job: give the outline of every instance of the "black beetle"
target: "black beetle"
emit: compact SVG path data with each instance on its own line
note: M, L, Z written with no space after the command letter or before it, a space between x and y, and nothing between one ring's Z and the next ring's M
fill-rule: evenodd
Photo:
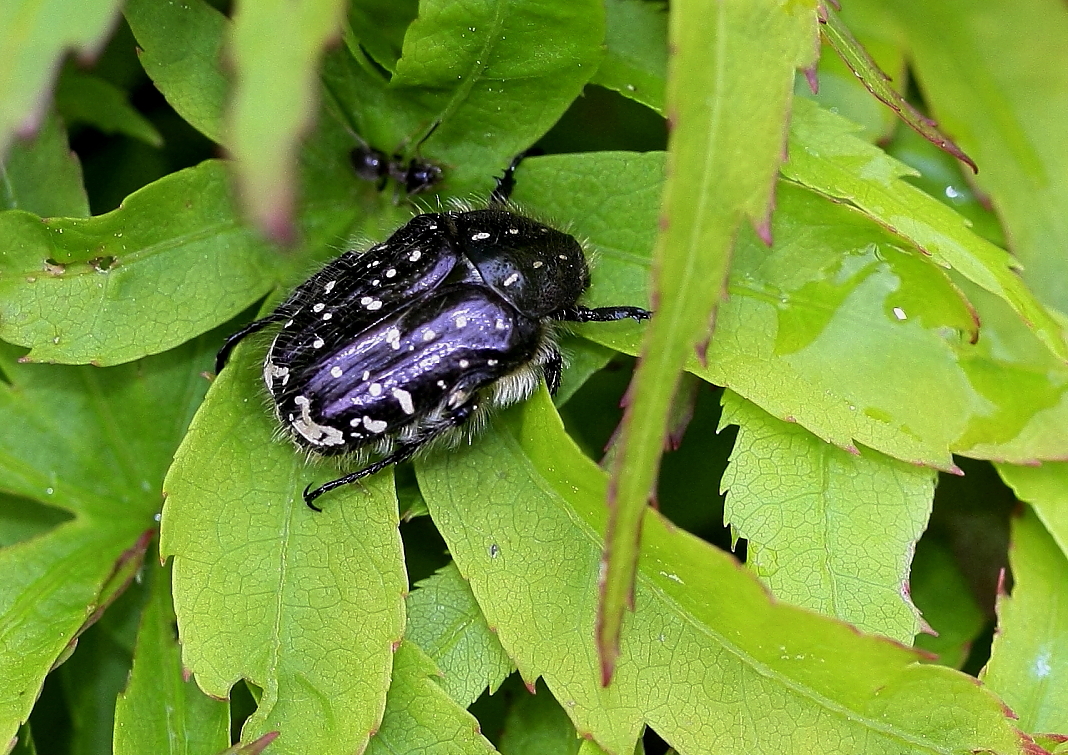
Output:
M303 494L308 506L324 493L409 459L415 452L461 426L476 427L489 410L523 400L532 393L542 375L552 393L558 389L563 361L555 341L556 323L647 319L652 313L632 305L591 309L577 303L591 281L582 247L573 236L520 214L508 201L521 155L504 171L486 209L464 209L417 215L385 241L362 253L349 250L303 283L273 312L229 337L217 356L216 371L221 370L233 348L245 337L271 324L283 323L266 356L263 374L281 424L300 447L323 456L375 451L382 459Z

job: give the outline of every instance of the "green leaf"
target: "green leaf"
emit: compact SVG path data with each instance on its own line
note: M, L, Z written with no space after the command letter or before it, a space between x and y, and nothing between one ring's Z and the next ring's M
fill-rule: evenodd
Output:
M66 0L44 0L34 3L9 3L0 17L0 37L6 44L0 59L0 160L4 157L14 134L28 135L36 131L44 119L49 98L47 94L59 64L68 51L75 51L87 58L92 58L103 46L118 15L122 3L117 0L86 0L72 4Z
M910 645L920 626L918 612L908 596L908 577L911 555L930 515L935 483L934 470L911 466L868 450L854 455L823 442L796 424L782 422L727 390L723 396L722 426L735 423L740 429L721 487L728 493L723 517L737 535L748 540L747 563L777 598L852 623L864 632L881 634Z
M242 203L259 229L275 240L290 240L294 237L293 216L296 206L298 175L298 149L302 135L309 131L315 114L319 59L326 44L339 37L344 10L342 0L316 0L294 4L279 0L238 5L230 36L230 51L236 72L228 119L229 130L227 145L232 156Z
M497 753L492 745L480 734L478 721L437 685L435 676L439 673L432 660L412 641L405 640L397 650L385 713L380 729L370 741L367 751L370 755L388 755L413 752L448 755L473 753Z
M511 706L501 738L500 748L503 755L540 755L545 752L561 755L577 755L582 741L578 737L573 725L562 708L543 683L539 683L534 694L521 695Z
M78 637L76 650L70 658L62 663L56 674L61 682L67 709L71 719L71 752L79 755L111 752L116 700L130 674L132 647L127 647L121 632L132 616L135 622L144 600L142 592L136 584L128 590L110 607L100 620ZM139 559L135 565L142 566Z
M441 673L440 685L461 708L468 708L487 688L492 694L515 668L482 614L467 583L453 565L449 565L418 584L407 600L408 620L405 636L421 648L432 660Z
M17 210L0 214L0 236L4 241L0 262L0 337L32 348L29 360L75 363L117 364L169 349L235 316L265 294L273 283L271 248L238 220L230 203L227 178L222 163L211 161L168 176L131 195L119 210L89 219L61 218L44 220Z
M986 617L978 605L968 582L958 566L948 545L927 535L918 542L909 581L910 594L931 632L918 635L915 640L916 647L934 654L936 663L960 669L967 659L974 640L978 637L986 622Z
M1068 245L1068 217L1062 209L1068 205L1068 18L1058 0L995 0L978 4L965 0L951 0L934 5L920 0L897 0L887 5L902 26L915 76L936 118L975 159L981 169L974 181L990 198L1006 228L1012 251L1022 264L1022 277L1043 303L1068 314L1068 257L1062 253Z
M1019 718L1021 728L1028 732L1068 733L1068 553L1051 536L1035 513L1027 511L1014 521L1012 547L1009 554L1014 584L1011 596L1001 595L998 600L998 630L992 647L990 660L982 675L982 680L1001 696Z
M45 217L56 216L87 217L89 213L88 200L82 180L82 171L78 158L69 148L66 130L54 113L50 112L34 139L16 141L12 146L6 160L0 161L0 210L19 209Z
M398 96L420 99L422 114L414 132L391 134L393 142L381 142L382 128L369 122L363 136L376 145L390 145L409 137L413 148L436 122L441 124L427 140L423 152L445 163L449 187L478 187L481 194L490 188L489 177L549 130L595 73L603 55L604 9L598 0L476 0L459 4L448 0L423 0L418 17L408 28L390 88ZM363 120L395 120L387 109L366 113Z
M1068 360L1068 347L1065 343L1060 325L1043 307L1015 273L1016 263L1008 253L971 232L966 221L953 210L902 179L915 172L854 135L857 127L832 113L803 100L798 102L791 123L790 158L782 167L783 175L831 197L847 201L915 246L941 266L955 270L976 284L1005 300L1031 326L1047 346L1063 360Z
M709 6L699 2L681 2L672 8L669 33L673 57L666 99L672 125L653 284L654 311L629 393L612 470L613 481L608 500L611 513L604 558L603 599L597 634L605 681L611 677L623 615L632 594L642 516L653 488L666 435L669 409L687 358L695 350L703 359L718 303L725 291L731 252L738 228L746 219L760 227L767 228L792 92L794 69L814 64L815 8L810 4L737 0Z
M646 105L662 115L665 111L665 90L668 53L668 16L666 4L644 0L609 0L605 5L606 17L605 56L591 82L615 91L629 98Z
M1013 490L1019 499L1030 503L1044 525L1063 552L1068 553L1068 462L1048 462L1038 466L1017 466L1006 464L997 464L996 468L1003 479Z
M253 304L276 284L304 277L317 258L336 255L336 244L350 234L357 219L373 222L392 216L388 211L365 217L372 188L361 187L346 162L347 138L335 122L324 123L302 156L303 199L300 210L301 252L281 255L241 221L230 199L230 184L224 164L215 160L169 175L130 196L117 211L88 219L53 219L44 222L27 213L12 211L0 215L0 337L32 348L29 359L112 365L170 348L226 321Z
M401 55L403 40L408 27L419 13L418 0L354 0L348 10L348 22L352 35L358 43L377 64L391 73L396 72L396 64Z
M946 450L964 427L971 397L950 346L973 339L976 326L970 308L939 268L901 250L893 237L854 211L789 184L780 184L772 232L775 242L769 251L747 228L740 231L727 299L722 305L706 368L692 358L686 368L718 385L726 385L781 419L790 418L824 439L846 448L855 440L901 459L951 469L952 461ZM518 200L567 224L591 243L596 259L588 301L593 305L645 303L662 165L661 154L599 153L592 155L537 158L523 165L517 196ZM636 354L642 327L614 323L583 325L579 333L612 348ZM900 389L888 391L877 378L892 370ZM907 385L924 382L924 394L907 389ZM571 166L569 178L557 181L567 161ZM901 321L894 307L908 315Z
M272 730L282 732L271 746L271 753L351 753L361 751L381 721L394 650L404 631L404 596L407 584L398 529L397 502L386 475L332 494L323 514L310 511L300 495L306 486L339 476L335 465L310 466L301 452L277 434L277 421L259 398L260 355L242 346L216 380L175 457L164 486L167 496L161 529L161 555L174 557L174 597L183 651L183 662L206 693L223 698L241 677L263 690L258 708L245 724L241 740L247 743Z
M28 722L19 729L17 737L18 741L14 743L9 755L37 755L37 751L31 731L30 725Z
M934 144L968 164L977 173L977 165L956 144L941 132L935 122L921 113L905 99L904 95L890 85L889 79L828 5L837 4L834 0L821 4L821 21L823 34L855 75L872 94L896 112L904 122Z
M185 680L175 630L175 620L170 588L171 568L152 565L147 568L150 581L149 601L141 617L132 672L125 690L119 697L115 708L114 751L116 755L169 754L211 755L229 747L229 704L206 697L191 680Z
M140 61L150 78L169 103L188 123L216 143L223 143L223 123L226 98L229 86L224 68L223 45L229 25L225 16L202 0L174 0L166 3L153 0L129 0L124 6L124 15L141 48Z
M17 364L14 358L19 353L6 345L0 353L0 364L8 381L0 384L0 412L6 421L0 425L0 490L74 513L74 519L34 538L0 550L0 635L5 638L0 668L0 741L7 742L27 717L48 670L67 653L69 643L133 577L145 548L143 534L155 526L153 516L161 504L160 487L165 470L206 385L199 373L208 367L214 342L206 337L165 354L128 365L107 369Z
M106 134L123 134L155 147L163 146L163 138L150 121L142 115L130 104L124 91L102 78L70 68L63 72L57 85L56 96L56 107L68 123L85 123Z
M620 659L612 685L604 689L594 640L599 564L605 520L606 475L570 443L544 391L505 414L476 445L416 467L433 515L462 574L469 579L476 599L528 683L541 676L568 713L581 736L591 736L610 753L631 752L645 723L682 753L808 753L822 751L827 742L860 742L865 753L1023 752L1023 747L999 701L970 678L944 667L916 664L916 654L892 642L863 636L844 624L770 600L758 582L732 558L665 522L655 511L646 513L634 610L623 626Z
M896 128L899 122L894 111L873 96L863 83L828 44L824 44L821 51L817 74L818 92L813 93L808 80L799 76L795 84L795 94L817 101L823 108L840 114L863 127L862 136L866 141L882 143L901 131ZM880 5L850 3L842 7L841 16L880 69L889 75L886 85L898 92L905 92L908 80L904 44L885 8Z

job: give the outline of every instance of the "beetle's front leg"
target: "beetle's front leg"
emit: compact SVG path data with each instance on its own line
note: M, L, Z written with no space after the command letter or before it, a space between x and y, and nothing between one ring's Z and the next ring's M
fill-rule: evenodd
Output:
M227 362L231 352L244 338L263 329L264 328L285 318L285 315L276 311L270 315L252 322L239 331L229 336L216 355L215 370L217 376Z
M639 307L625 306L594 308L587 308L580 305L576 305L560 311L554 315L558 320L577 322L608 322L631 318L637 321L647 320L652 316L652 312Z

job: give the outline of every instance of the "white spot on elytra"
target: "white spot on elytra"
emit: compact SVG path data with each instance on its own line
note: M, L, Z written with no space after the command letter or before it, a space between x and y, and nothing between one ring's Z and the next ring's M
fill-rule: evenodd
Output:
M430 230L435 230L438 228L437 224L432 224L428 226Z
M339 366L332 367L330 372L331 376L335 378L340 378L343 374L343 369Z
M371 395L376 397L382 394L382 388L381 384L377 383L372 383L369 387L369 391Z
M370 377L370 373L369 371L365 371L362 376L362 380L367 381Z
M327 312L322 315L322 319L323 321L327 321L331 319L332 317L332 313Z
M376 286L380 285L380 280L378 279L376 279L372 281L372 285Z
M567 260L567 256L563 254L559 254L561 255L558 255L558 259L566 261Z
M317 313L323 311L325 308L325 304L320 302L321 303L316 303L313 307L313 312Z
M514 273L507 278L506 278L503 284L506 287L510 286L516 282L520 277L518 273Z
M445 389L448 385L442 380L438 380L436 384L439 388Z
M459 361L459 365L461 369L466 369L470 366L470 362L466 359L462 359Z
M283 386L288 383L289 375L289 368L275 365L273 361L268 358L265 363L263 372L265 381L270 388L275 378L281 378Z
M486 232L480 232L473 234L471 238L476 241L483 240L489 238L490 234Z
M366 305L367 309L371 311L375 311L381 308L384 304L379 300L374 300Z
M336 285L337 280L331 280L325 284L324 288L324 292L329 293L333 290Z
M385 335L386 340L394 350L399 350L400 346L400 333L399 329L395 327L391 327L387 331Z
M392 268L391 268L386 271L385 276L385 277L389 278L393 278L396 274L396 270Z
M358 418L352 418L349 423L351 427L356 427L360 425L362 421Z
M290 327L293 323L293 320L291 319L287 321L283 327L286 328Z
M373 297L369 296L365 296L361 298L360 303L365 306L369 304L373 301Z
M296 396L293 403L299 407L302 415L295 419L290 414L290 419L293 429L314 445L330 446L344 444L343 433L335 428L314 422L310 416L310 400L304 396Z
M540 268L542 267L544 263L540 260L536 260L535 262L534 260L533 267L536 269Z
M424 342L428 342L434 340L437 334L432 329L426 329L423 334L422 338Z
M323 347L324 343L323 339L317 337L313 342L313 348L318 349Z
M462 328L466 327L468 321L466 317L462 315L458 315L454 320L455 324L458 328Z
M506 324L503 319L497 318L495 321L495 328L498 330L502 330L506 329Z
M415 262L419 260L421 256L421 251L416 248L409 256L409 261Z
M415 410L411 395L409 392L399 388L393 388L392 393L393 397L396 398L403 412L410 415L414 414Z
M363 416L362 421L365 428L372 433L381 433L385 431L387 427L387 423L385 421L377 420L373 420L367 416Z
M512 235L515 235L519 233L519 229L514 227L508 229L508 233Z
M498 364L498 360L494 359L490 359L486 361L489 366L495 366Z

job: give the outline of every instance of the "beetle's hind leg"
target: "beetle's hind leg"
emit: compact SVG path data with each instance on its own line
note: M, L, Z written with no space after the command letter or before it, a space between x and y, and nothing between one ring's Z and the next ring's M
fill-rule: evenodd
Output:
M266 327L283 319L286 316L277 312L252 322L244 328L228 337L216 355L215 371L217 375L226 364L233 349L246 337L261 330Z
M440 423L427 433L418 438L403 444L388 456L362 469L326 483L312 490L310 484L304 489L303 498L308 507L320 513L322 509L314 504L315 500L324 494L342 486L354 483L364 478L375 474L390 466L409 460L418 450L441 434L464 423L477 409L476 395L472 395L468 402L451 411Z
M608 322L631 318L637 321L647 320L652 316L652 312L639 307L625 306L620 306L596 308L588 308L578 305L559 311L555 316L559 320L578 322Z

